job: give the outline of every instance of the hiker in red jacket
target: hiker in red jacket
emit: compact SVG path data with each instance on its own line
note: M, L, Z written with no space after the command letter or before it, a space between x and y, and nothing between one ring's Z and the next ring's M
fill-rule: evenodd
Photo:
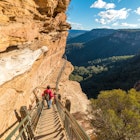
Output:
M44 94L43 92L42 97L44 97L47 103L49 109L50 107L51 109L52 103L52 99L54 96L51 90L49 85L48 85L46 90L44 90Z

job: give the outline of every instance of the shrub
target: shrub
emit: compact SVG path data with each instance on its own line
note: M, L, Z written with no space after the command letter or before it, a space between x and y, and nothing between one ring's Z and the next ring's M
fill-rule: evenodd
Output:
M99 140L139 140L140 138L140 92L138 92L133 89L132 89L127 92L124 91L120 89L116 90L115 88L115 90L103 91L99 94L97 99L93 99L91 100L93 109L93 114L95 117L92 122L94 127L96 128L96 132Z

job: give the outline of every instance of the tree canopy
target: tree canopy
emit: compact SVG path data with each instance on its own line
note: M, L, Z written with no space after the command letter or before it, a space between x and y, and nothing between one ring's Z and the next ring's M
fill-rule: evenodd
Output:
M140 138L140 92L138 92L134 89L132 89L127 92L124 91L120 89L115 89L113 90L101 91L97 99L93 99L91 100L93 109L93 114L95 118L94 118L92 122L94 127L96 128L96 131L95 131L99 140L139 140Z

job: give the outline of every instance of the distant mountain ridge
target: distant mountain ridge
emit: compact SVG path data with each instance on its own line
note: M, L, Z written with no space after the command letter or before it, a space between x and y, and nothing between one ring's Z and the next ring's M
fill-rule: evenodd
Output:
M82 43L87 42L94 39L106 36L111 34L115 32L117 30L111 29L93 29L93 30L86 32L80 35L70 39L69 38L67 42L68 44L73 43Z
M68 60L72 62L73 65L80 65L88 62L94 59L101 58L105 58L113 56L132 55L138 54L140 51L140 29L124 29L120 30L106 29L95 29L78 36L67 41L67 54ZM78 45L74 47L74 44L80 44Z
M67 37L68 40L72 38L76 37L89 31L85 30L69 30L68 39Z

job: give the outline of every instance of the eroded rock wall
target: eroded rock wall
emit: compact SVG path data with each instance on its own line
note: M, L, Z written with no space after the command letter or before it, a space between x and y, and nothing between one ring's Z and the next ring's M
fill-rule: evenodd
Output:
M65 51L66 40L70 26L66 21L66 15L65 13L70 1L71 0L5 0L1 0L0 3L0 109L0 124L0 132L2 132L9 127L12 123L16 121L14 110L18 112L21 106L26 106L28 107L34 104L36 99L34 93L41 100L41 94L45 87L49 84L53 87L55 87L57 77L63 65L65 60L62 58ZM72 100L72 113L79 111L86 111L88 102L87 98L82 92L80 87L77 83L68 81L68 78L73 69L72 65L67 61L66 67L60 80L59 91L62 96L63 100L68 99Z

